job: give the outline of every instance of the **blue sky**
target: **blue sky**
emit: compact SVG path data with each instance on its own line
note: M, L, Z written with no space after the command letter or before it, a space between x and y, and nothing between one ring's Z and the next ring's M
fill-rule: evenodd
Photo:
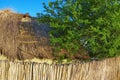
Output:
M37 14L39 11L39 13L43 12L44 9L42 3L45 2L46 4L50 1L55 1L53 0L0 0L0 11L1 9L10 8L19 13L24 13L28 12L31 16L36 16L36 12Z

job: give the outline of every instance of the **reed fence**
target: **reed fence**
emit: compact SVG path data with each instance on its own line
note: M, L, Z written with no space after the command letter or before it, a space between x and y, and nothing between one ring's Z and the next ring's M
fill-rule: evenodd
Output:
M3 60L0 61L0 80L120 80L120 57L115 57L117 58L104 59L106 60L99 61L85 62L80 62L68 64L50 64L44 63L27 62L19 62Z

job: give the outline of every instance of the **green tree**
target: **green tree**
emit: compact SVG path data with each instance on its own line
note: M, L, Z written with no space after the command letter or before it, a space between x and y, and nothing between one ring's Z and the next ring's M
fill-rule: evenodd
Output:
M39 21L42 22L46 22L51 25L50 26L51 28L50 35L51 47L52 45L55 53L55 56L61 49L65 49L72 57L75 53L77 53L81 46L88 51L90 56L93 57L99 58L110 57L116 56L120 54L120 7L120 1L118 0L75 0L57 0L53 2L49 2L49 4L47 7L44 3L44 7L46 11L46 14L41 14L39 17ZM79 53L82 54L82 53L83 52Z

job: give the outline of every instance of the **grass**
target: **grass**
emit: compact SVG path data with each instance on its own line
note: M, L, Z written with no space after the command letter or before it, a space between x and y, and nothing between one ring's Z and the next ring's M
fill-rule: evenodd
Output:
M0 60L7 60L7 56L6 58L4 55L0 55Z
M18 62L30 62L41 63L54 64L58 64L59 63L64 64L68 64L74 62L72 61L68 62L67 59L60 60L62 61L60 62L57 60L46 59L42 59L36 58L35 57L31 59L20 60L16 59L13 61ZM10 60L8 58L3 55L0 55L0 60Z

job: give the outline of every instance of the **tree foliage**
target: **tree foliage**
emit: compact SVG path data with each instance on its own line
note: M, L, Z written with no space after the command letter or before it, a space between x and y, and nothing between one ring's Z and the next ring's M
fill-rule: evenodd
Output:
M81 46L88 51L90 56L93 57L99 58L110 57L116 56L120 54L120 1L118 0L57 0L53 2L49 2L49 5L45 5L44 3L44 6L46 13L39 16L39 21L41 22L45 22L49 24L50 24L51 29L50 34L50 40L54 50L56 52L55 54L62 49L64 49L72 55L73 55L79 50Z

